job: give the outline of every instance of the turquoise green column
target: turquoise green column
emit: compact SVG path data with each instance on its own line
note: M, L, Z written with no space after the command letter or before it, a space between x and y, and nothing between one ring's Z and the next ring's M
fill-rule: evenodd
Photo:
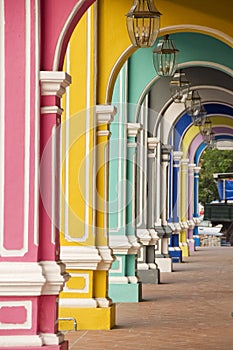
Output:
M115 302L138 302L141 298L141 285L136 274L136 258L140 245L137 240L135 233L135 223L131 220L134 216L135 207L133 204L134 199L132 199L134 194L127 190L129 183L132 187L132 178L134 171L134 163L136 151L136 137L139 127L133 127L128 125L127 91L127 63L121 71L116 83L113 96L113 103L117 108L117 114L110 128L111 132L110 145L109 184L109 243L115 257L115 259L109 272L109 297ZM128 147L128 141L135 146Z

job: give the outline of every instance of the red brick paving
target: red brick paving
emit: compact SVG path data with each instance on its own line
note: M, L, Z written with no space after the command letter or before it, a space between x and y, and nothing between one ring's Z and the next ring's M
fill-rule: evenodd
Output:
M117 327L109 331L87 331L67 332L66 337L69 341L69 350L112 350L116 349L127 350L205 350L233 350L233 318L231 314L233 310L233 247L200 247L192 256L185 258L183 263L174 265L174 272L161 274L161 285L143 285L143 301L139 303L117 303Z

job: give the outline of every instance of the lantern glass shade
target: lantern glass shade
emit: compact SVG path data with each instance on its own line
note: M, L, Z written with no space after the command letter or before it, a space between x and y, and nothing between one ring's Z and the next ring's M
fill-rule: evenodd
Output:
M174 45L173 40L169 39L169 38L168 34L162 39L160 39L156 48L154 49L153 54L153 60L154 66L156 71L159 76L173 76L176 70L177 59L177 55L179 51L179 50L176 49Z
M174 76L170 82L169 86L170 88L171 95L175 103L180 103L185 101L188 96L190 87L190 84L185 75L185 73L180 70L174 74Z
M185 106L187 110L187 114L194 118L198 116L200 114L201 110L201 99L199 94L197 90L192 90L194 91L189 92L188 96L185 101Z
M157 38L160 27L160 18L161 14L156 8L154 4L153 0L135 0L133 5L130 10L126 15L127 18L126 21L128 33L131 41L134 46L144 48L153 46Z
M194 125L197 126L203 126L206 120L207 113L204 107L202 106L201 105L201 109L199 113L200 114L194 115L192 115L192 120Z
M200 126L200 133L201 133L203 137L205 137L209 136L212 130L212 123L210 119L210 118L207 117L205 122L204 124Z

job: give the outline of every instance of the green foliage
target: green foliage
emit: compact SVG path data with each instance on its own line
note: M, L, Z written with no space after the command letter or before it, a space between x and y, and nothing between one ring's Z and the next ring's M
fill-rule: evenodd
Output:
M218 200L219 198L216 184L213 177L213 173L233 173L233 152L229 150L217 150L219 149L211 150L208 149L203 152L199 165L201 169L199 176L199 200L202 205L209 203L214 200Z

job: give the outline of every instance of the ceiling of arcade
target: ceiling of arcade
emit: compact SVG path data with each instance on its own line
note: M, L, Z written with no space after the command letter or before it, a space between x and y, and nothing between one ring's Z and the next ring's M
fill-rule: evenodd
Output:
M232 47L209 35L199 33L175 33L170 35L179 51L178 68L182 69L191 85L191 89L198 90L202 101L213 124L213 131L215 126L223 125L228 126L227 130L218 128L218 136L229 138L229 134L233 134L233 82ZM183 150L186 156L193 139L199 134L199 128L193 126L191 118L187 116L184 103L174 103L171 97L169 86L171 78L157 76L153 65L152 53L153 49L140 49L133 53L128 60L128 75L129 103L141 105L147 95L149 98L149 120L148 127L151 136L158 136L158 132L163 143L173 143L172 133L176 132L179 136L176 141L175 150ZM199 143L203 142L202 138L198 138ZM137 121L138 115L135 115L135 122Z

